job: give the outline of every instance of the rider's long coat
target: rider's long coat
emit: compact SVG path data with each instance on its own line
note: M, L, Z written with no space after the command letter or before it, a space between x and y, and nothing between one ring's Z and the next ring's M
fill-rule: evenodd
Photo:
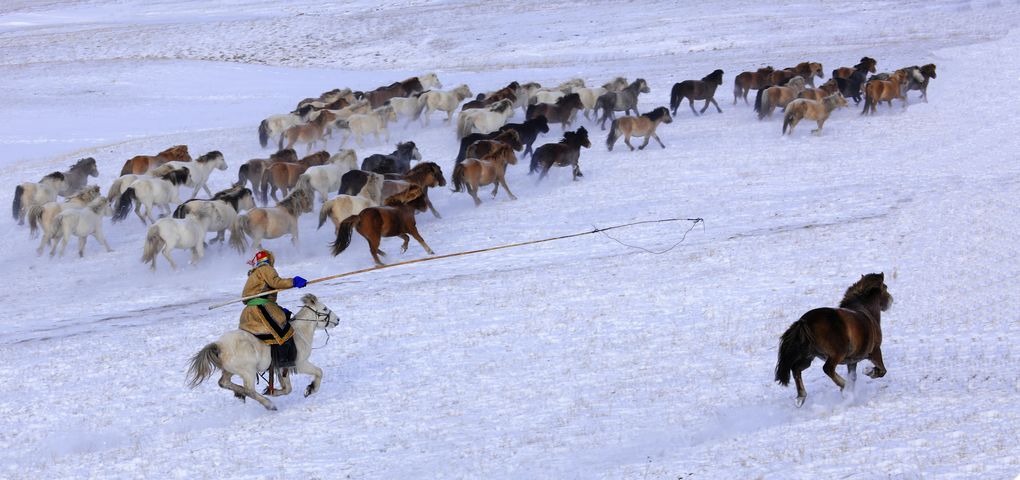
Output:
M266 343L283 344L292 334L292 329L286 327L287 335L280 334L286 325L286 316L282 308L275 303L278 296L274 293L261 297L270 301L260 306L246 305L241 314L239 328L257 335L267 335L271 337L263 337ZM245 297L277 289L293 288L293 280L280 277L272 265L261 265L250 272L242 293ZM270 318L265 318L263 310L268 313ZM276 326L270 324L267 322L274 322Z

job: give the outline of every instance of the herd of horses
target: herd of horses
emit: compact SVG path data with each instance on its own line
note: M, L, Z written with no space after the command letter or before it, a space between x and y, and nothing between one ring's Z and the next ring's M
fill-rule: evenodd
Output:
M104 216L121 223L133 211L147 229L140 259L154 270L160 253L174 269L173 249L191 250L193 263L201 261L208 241L226 243L242 253L267 241L289 235L293 244L299 244L299 217L318 209L319 229L330 219L336 236L329 250L336 257L349 247L354 230L366 239L374 263L382 265L382 238L401 237L403 253L413 237L429 255L434 253L416 227L416 214L427 211L442 218L429 199L429 190L446 186L447 180L439 163L425 160L414 141L399 142L392 153L368 155L359 162L355 151L343 148L351 137L360 146L368 134L389 143L388 125L401 119L427 125L433 112L446 112L445 123L453 124L459 146L450 177L453 192L465 192L480 206L479 189L491 185L494 199L501 187L512 201L516 198L506 180L508 169L530 155L529 172L542 181L554 167L571 167L573 180L583 177L579 161L582 150L592 146L586 126L573 128L579 113L605 131L609 121L606 144L610 152L620 138L631 150L644 149L653 138L664 149L656 128L673 122L684 99L697 117L713 105L722 112L713 95L724 80L720 68L698 80L684 80L672 86L669 105L639 112L639 96L652 90L644 79L614 78L597 88L577 78L552 87L514 81L500 89L475 95L466 84L444 92L436 74L431 73L365 91L338 88L300 101L291 113L270 116L260 123L257 136L263 148L275 143L276 153L241 163L232 187L213 193L206 184L214 170L228 169L224 156L215 150L193 159L187 145L176 145L154 155L140 155L127 160L105 196L86 180L99 175L95 158L82 158L68 169L16 187L12 214L20 225L27 220L31 234L41 236L38 253L62 254L71 236L79 238L79 256L84 255L87 236L92 236L110 252L102 227ZM918 89L926 102L928 82L936 76L934 64L877 74L875 60L865 56L857 65L834 70L830 79L815 89L814 78L824 78L821 64L809 61L779 71L769 66L735 76L734 103L756 89L755 110L763 121L778 108L784 109L783 134L790 134L801 119L816 120L818 133L833 110L847 106L847 98L864 103L864 114L873 113L880 102L906 101L906 92ZM881 278L866 276L852 288L840 308L810 311L783 336L775 379L786 386L792 373L798 388L798 406L805 398L800 372L817 356L827 358L824 370L842 389L846 382L834 372L834 364L847 363L852 381L857 360L868 358L875 363L874 376L885 374L878 348L881 337L865 330L877 327L878 313L891 303ZM550 133L550 123L561 125L561 139L534 147L540 136ZM321 150L338 130L343 136L336 154ZM191 188L191 196L182 203L179 188ZM294 147L304 143L308 151L300 157ZM524 121L509 122L519 108ZM637 148L631 144L632 136L645 139ZM152 216L156 209L162 210L162 219ZM705 101L699 111L694 101ZM208 199L196 198L204 190ZM200 368L197 377L209 374Z

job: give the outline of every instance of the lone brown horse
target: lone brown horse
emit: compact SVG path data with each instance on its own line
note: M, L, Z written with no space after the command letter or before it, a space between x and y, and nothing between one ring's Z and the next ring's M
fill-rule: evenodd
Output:
M769 75L775 70L770 66L766 66L754 72L746 71L739 74L734 78L734 99L733 104L736 105L738 97L742 97L747 105L748 103L747 96L750 90L757 90L769 85L768 80Z
M154 156L140 155L127 160L122 168L121 175L133 174L138 175L145 174L150 170L170 161L192 161L187 145L176 145L165 150Z
M714 99L714 94L716 90L723 82L723 70L718 69L699 80L687 80L677 83L672 87L670 105L674 116L676 115L678 107L684 99L688 99L692 111L696 115L703 114L707 109L710 103L716 106L719 113L723 113L718 104ZM700 112L696 111L693 104L695 100L705 100L705 104Z
M387 254L378 248L382 238L400 236L404 241L400 252L406 252L409 244L409 235L415 238L430 255L435 255L416 229L415 211L424 211L427 207L421 196L424 191L416 185L412 186L400 194L387 198L385 206L367 208L341 222L337 230L337 238L331 246L332 255L337 256L349 247L354 228L368 241L371 254L377 265L383 265L379 257Z
M801 375L816 357L826 359L822 369L842 391L846 385L846 381L836 373L836 365L845 364L851 382L856 382L856 364L862 360L869 360L875 366L864 373L873 379L883 377L887 371L882 358L881 347L882 338L880 314L891 306L893 299L887 290L882 273L864 275L847 290L838 308L819 308L811 310L791 325L781 337L774 380L783 386L788 386L792 371L798 393L796 403L798 407L804 404L806 393Z

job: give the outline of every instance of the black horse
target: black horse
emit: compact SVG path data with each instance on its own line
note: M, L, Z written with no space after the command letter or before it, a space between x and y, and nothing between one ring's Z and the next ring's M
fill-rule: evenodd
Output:
M573 181L582 176L578 163L581 147L590 148L591 144L588 137L588 132L583 126L574 131L565 132L562 141L543 145L534 151L530 166L530 173L542 168L538 181L540 181L545 177L552 166L573 166Z
M414 142L410 141L397 144L397 149L392 153L388 155L380 154L374 154L369 156L364 159L361 166L361 170L383 174L391 173L396 174L406 174L410 169L410 164L411 160L419 160L423 159Z

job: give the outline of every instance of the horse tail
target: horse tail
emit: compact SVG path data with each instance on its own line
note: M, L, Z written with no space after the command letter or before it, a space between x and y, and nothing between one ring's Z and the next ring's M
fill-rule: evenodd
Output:
M329 215L332 205L333 200L328 200L322 204L319 214L319 220L318 225L316 230L321 229Z
M222 370L222 366L220 358L220 348L218 343L214 342L208 344L204 347L192 357L188 371L189 385L192 388L196 387L212 375L214 368Z
M333 256L336 256L343 252L349 245L352 237L352 230L357 227L361 219L360 214L348 216L338 227L335 242L331 244L331 251Z
M240 165L238 172L238 185L244 186L248 182L249 178L250 169L249 165L247 163ZM254 180L252 184L254 188L255 186Z
M734 97L734 104L736 104L737 100L743 93L743 88L740 82L739 75L734 78L734 91L733 89Z
M615 143L620 136L619 127L619 119L614 119L611 125L608 136L606 142L608 149L611 151Z
M263 148L267 147L269 138L269 123L267 118L260 123L258 130L260 143Z
M670 101L670 109L675 113L679 106L682 99L680 88L680 84L675 84L671 90Z
M159 233L159 228L155 225L148 227L145 243L143 250L143 254L141 259L142 263L154 262L155 257L164 246L165 242Z
M259 180L258 191L257 193L259 196L263 205L267 205L268 201L269 186L271 179L271 174L270 169L271 168L267 167L263 169L261 177ZM254 187L255 184L254 179L252 181Z
M18 185L15 190L12 208L13 217L16 221L19 219L22 209L22 197L24 193L24 186Z
M460 192L463 186L464 182L465 167L463 162L455 164L451 178L454 188L451 190L455 192Z
M762 87L756 92L756 96L754 106L754 112L760 112L761 110L762 99L764 92L768 87Z
M188 212L187 205L193 200L190 200L180 204L174 211L172 215L173 218L184 219Z
M122 168L120 175L122 176L124 175L133 174L132 161L131 159L127 160Z
M238 252L243 253L248 247L245 235L249 230L249 220L248 215L238 215L235 219L230 228L230 243Z
M534 173L534 172L538 171L539 165L539 161L537 157L536 156L535 152L532 152L531 159L529 167L529 171L528 174Z
M458 117L457 134L459 139L463 138L470 134L471 126L468 120L469 116L463 114Z
M782 134L786 135L788 126L792 124L793 117L795 116L795 109L787 109L784 114L784 118L782 130Z
M791 325L781 337L775 374L775 381L783 386L788 386L792 369L803 361L812 359L810 351L813 338L808 326L803 320L798 320Z
M131 209L132 202L136 200L136 195L134 187L129 187L119 197L114 208L115 212L111 221L118 222L126 218Z
M766 116L769 111L773 108L771 104L771 95L760 94L758 99L756 99L756 103L758 115L758 120L763 120Z
M422 113L427 105L428 101L428 96L424 94L428 92L423 92L417 96L417 105L413 116L413 120L419 120Z
M537 104L530 104L526 109L525 115L525 119L531 119L534 112L537 107Z
M39 228L44 209L41 205L34 205L28 209L27 215L30 229L30 233L33 237Z

